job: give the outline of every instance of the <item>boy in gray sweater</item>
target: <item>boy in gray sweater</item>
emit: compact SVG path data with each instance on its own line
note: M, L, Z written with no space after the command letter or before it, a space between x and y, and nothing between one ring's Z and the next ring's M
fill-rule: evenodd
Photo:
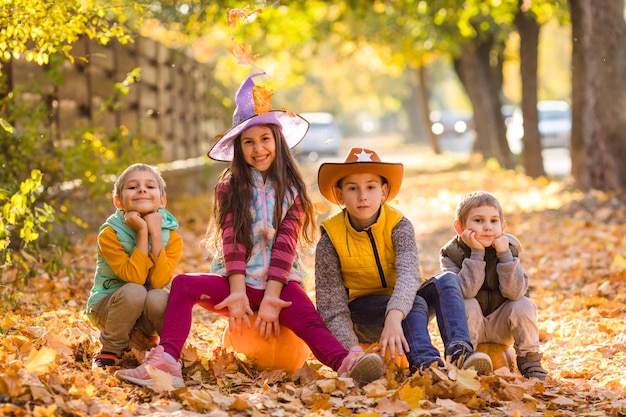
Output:
M517 256L521 249L521 244L514 236L503 233L506 226L501 205L494 195L485 191L475 191L465 195L457 205L454 226L457 235L443 246L440 253L441 270L455 273L458 277L463 294L470 332L474 347L481 343L496 343L514 347L517 357L517 366L523 376L529 378L545 379L548 374L541 364L542 355L539 351L539 331L537 325L537 308L527 295L529 284L529 279Z
M478 374L491 373L492 365L489 356L481 352L474 352L468 330L462 296L457 277L452 273L442 273L422 283L415 234L411 222L400 212L386 203L398 194L403 174L403 165L398 163L383 163L375 152L367 149L352 148L343 163L323 163L318 172L319 190L326 199L345 208L321 223L322 235L316 247L315 268L316 300L318 310L331 332L348 349L360 343L381 342L383 357L388 350L392 359L406 354L410 374L433 366L444 366L440 353L432 344L428 328L430 318L436 313L447 361L458 367L475 369Z

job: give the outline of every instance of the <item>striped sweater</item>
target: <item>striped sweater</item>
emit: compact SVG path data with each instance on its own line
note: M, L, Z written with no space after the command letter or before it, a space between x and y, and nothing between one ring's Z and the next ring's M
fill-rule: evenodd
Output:
M241 243L234 244L233 214L228 213L222 226L222 256L214 258L210 272L228 277L232 274L244 274L248 286L258 289L266 289L268 279L285 283L292 280L302 283L305 273L300 270L297 257L297 245L304 215L299 196L295 196L295 190L289 190L282 202L283 206L283 218L278 230L274 223L275 191L275 183L269 179L264 182L260 172L251 167L253 171L254 185L253 198L249 205L252 215L252 238L253 246L250 258L246 261L246 247ZM217 191L217 198L220 202L230 191L228 184L219 184Z

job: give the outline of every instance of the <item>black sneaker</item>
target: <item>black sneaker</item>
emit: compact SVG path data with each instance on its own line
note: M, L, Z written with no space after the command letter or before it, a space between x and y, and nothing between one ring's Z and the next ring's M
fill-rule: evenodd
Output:
M118 356L112 353L103 351L99 353L96 357L94 357L92 365L92 369L95 369L97 367L104 369L108 367L114 366L117 364Z
M524 377L529 379L534 378L544 380L548 377L548 372L543 368L541 364L542 354L538 352L533 353L529 353L525 356L522 357L518 356L517 359L517 365L520 372Z

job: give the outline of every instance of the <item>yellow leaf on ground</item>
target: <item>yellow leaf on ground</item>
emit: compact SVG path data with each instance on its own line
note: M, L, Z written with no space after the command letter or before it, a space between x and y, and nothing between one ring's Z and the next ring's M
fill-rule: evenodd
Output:
M403 400L408 404L410 408L419 408L419 403L424 397L424 391L421 387L417 386L411 386L410 384L406 384L399 390L398 395L399 399Z
M56 404L50 404L50 405L46 407L42 406L35 406L33 410L33 416L36 417L55 417L56 415L57 408Z
M34 372L38 374L42 374L47 373L54 364L57 354L56 350L47 347L43 347L39 350L32 349L25 364L25 369L30 372Z
M460 395L465 395L471 393L475 393L479 391L481 387L480 382L476 376L476 371L469 369L468 370L460 369L458 372L456 383L456 393Z
M324 394L314 393L313 396L313 409L316 410L327 410L332 408L333 404L329 401L330 399L330 395L328 394Z
M613 259L613 260L609 268L611 272L620 272L626 270L626 257L623 256L619 254L617 254Z
M146 370L150 376L154 380L154 384L149 387L156 392L161 393L173 391L175 390L172 379L171 375L157 368L152 367L148 365L146 366Z
M240 396L236 396L234 401L229 405L229 409L231 410L235 410L242 411L247 409L251 407L250 406L246 400L242 397Z
M378 403L377 410L381 411L385 415L400 415L407 412L420 407L410 407L405 401L399 400L392 400L388 398L382 398ZM378 416L378 414L375 415Z

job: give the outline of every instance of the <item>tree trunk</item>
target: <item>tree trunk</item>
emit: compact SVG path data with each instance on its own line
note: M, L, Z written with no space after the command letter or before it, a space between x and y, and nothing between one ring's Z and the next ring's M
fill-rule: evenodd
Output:
M522 101L521 106L523 117L523 132L524 130L522 160L525 173L534 178L545 175L541 150L540 136L538 126L537 93L538 50L539 38L539 26L534 15L519 10L515 17L515 22L520 38L520 67L522 91Z
M423 65L412 71L412 77L415 88L417 92L419 122L423 128L423 132L435 154L442 154L441 149L437 137L433 132L431 128L430 111L429 103L430 99L430 91L428 87L428 82L426 73L426 69Z
M624 81L626 74L626 55L623 46L626 35L626 24L624 20L624 0L603 0L591 2L584 0L569 0L572 23L573 44L572 59L573 64L572 77L572 172L578 187L585 190L596 189L607 191L624 189L626 185L626 166L623 162L623 158L626 153L626 85Z
M407 128L405 142L410 143L423 143L426 139L425 126L421 126L420 118L421 114L419 93L420 87L416 82L413 68L409 68L407 71L407 82L410 93L403 101L403 107L407 117Z
M482 154L486 158L496 158L503 167L510 168L514 166L506 138L506 130L501 111L501 104L499 96L500 90L494 80L501 79L494 75L494 71L490 64L493 40L474 44L467 44L463 46L461 55L454 60L454 67L464 87L473 106L474 122L476 133L476 141L474 145L474 150Z

